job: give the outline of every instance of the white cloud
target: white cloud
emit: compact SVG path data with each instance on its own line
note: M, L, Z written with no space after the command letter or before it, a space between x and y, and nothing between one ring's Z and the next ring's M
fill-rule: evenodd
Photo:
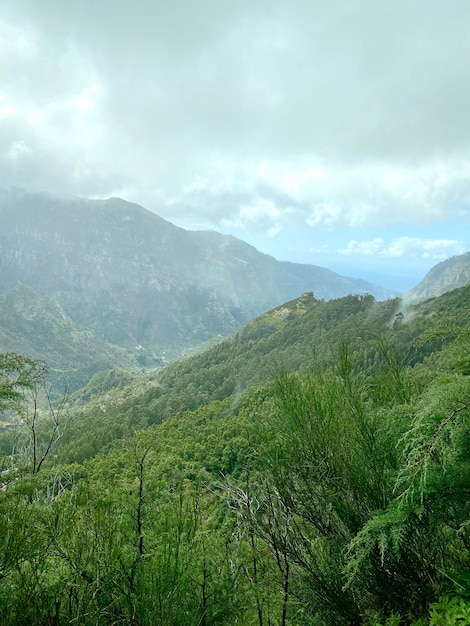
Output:
M338 250L338 253L345 255L351 255L355 254L364 255L371 255L382 254L385 246L385 241L380 238L375 238L374 240L368 241L359 242L355 240L350 240L345 248Z
M266 235L270 238L274 238L278 236L283 230L284 229L283 228L280 224L269 227L266 233Z
M81 112L88 113L95 111L102 96L102 87L95 81L91 86L87 87L77 96L70 100L70 106L75 109Z
M235 211L233 216L222 219L221 224L224 228L231 227L246 229L266 234L269 238L273 238L280 234L289 220L293 211L292 207L279 206L276 201L268 198L258 197L248 204L244 204Z
M12 104L6 103L0 103L0 121L5 118L7 118L16 114L17 110Z
M179 219L184 219L184 214L206 216L207 223L214 227L221 225L260 231L267 222L281 224L284 229L299 227L330 230L340 228L360 229L365 226L378 229L396 226L422 226L468 216L470 203L470 159L433 159L417 164L404 165L367 162L360 164L316 164L316 158L285 162L265 160L259 163L247 161L244 165L220 159L216 170L210 168L206 177L202 169L182 193L173 192L171 210L177 203L180 207ZM165 211L164 202L158 209Z
M442 232L441 240L390 239L392 232L408 233L459 219L468 226L470 199L470 83L468 76L470 3L459 0L398 0L392 5L371 0L323 3L306 0L255 2L244 0L229 3L215 0L156 2L149 0L122 0L117 11L115 1L5 0L0 11L0 75L0 182L97 197L122 195L185 227L233 228L280 241L291 231L312 236L305 248L338 248L337 231L352 230L341 255L389 258L451 254L460 248L455 233Z
M312 227L319 226L333 226L339 222L341 222L344 214L344 209L337 203L330 201L320 202L314 206L309 215L306 216L306 221L308 225Z
M337 251L340 255L363 255L367 256L374 255L387 258L415 258L439 260L445 259L453 255L463 254L466 250L465 246L463 241L408 237L398 237L392 239L388 242L381 238L376 238L372 240L359 242L355 240L350 240L346 247Z
M26 59L33 57L38 51L38 44L36 36L33 29L29 26L22 23L20 27L0 17L0 56L6 59L9 57L14 56Z
M16 141L12 143L7 152L7 156L11 161L16 162L23 160L25 158L31 157L34 151L23 141Z

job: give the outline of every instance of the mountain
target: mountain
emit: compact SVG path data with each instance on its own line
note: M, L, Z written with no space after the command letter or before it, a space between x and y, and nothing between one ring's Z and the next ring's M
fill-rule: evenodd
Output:
M394 292L376 285L372 285L367 281L360 279L341 276L330 270L325 268L313 265L288 262L281 262L280 264L286 271L295 276L307 285L310 285L309 290L313 290L316 298L328 300L335 298L339 298L348 295L369 294L374 296L378 300L385 300L398 295L398 292Z
M461 255L452 257L434 266L417 286L405 293L403 297L406 302L410 303L414 303L438 296L457 288L470 284L470 252Z
M129 370L137 369L141 355L133 353L120 347L108 343L98 337L90 330L79 326L66 314L58 303L52 299L38 295L28 287L17 286L7 293L0 295L0 352L16 352L47 363L55 391L73 390L87 383L97 370L106 370L117 367Z
M282 263L235 238L210 231L192 232L179 228L140 206L117 198L94 200L32 192L16 188L2 188L0 192L0 294L7 294L19 286L27 288L37 296L51 299L71 322L103 342L140 353L141 360L171 360L185 348L198 345L218 335L227 335L263 312L308 290L325 299L353 293L370 293L381 299L389 297L391 292L361 280L349 279L319 267Z

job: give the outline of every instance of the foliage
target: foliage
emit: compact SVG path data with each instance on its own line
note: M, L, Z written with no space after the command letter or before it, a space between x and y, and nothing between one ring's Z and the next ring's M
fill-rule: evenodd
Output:
M438 602L431 605L429 626L458 626L470 623L470 603L459 597L451 597L443 596Z
M40 384L44 382L46 375L46 370L44 365L30 358L14 353L2 353L0 356L0 410L12 408L20 409L23 404L23 393L27 390L31 391L37 388Z
M137 366L132 352L105 342L92 331L73 322L56 301L46 297L42 297L24 286L19 286L5 294L0 294L0 351L14 351L26 354L33 359L42 361L46 363L55 387L64 388L74 391L88 382L95 372L117 366L136 370Z
M6 409L10 423L4 428L5 432L12 435L10 443L12 460L17 468L26 469L34 474L38 473L49 456L53 448L61 437L64 424L64 411L66 396L57 404L53 406L51 389L47 379L48 373L44 364L14 353L0 354L0 409ZM5 469L4 474L10 474L9 470ZM9 441L4 436L3 443Z
M16 410L22 418L16 441L24 441L23 452L31 452L31 425L36 433L36 462L21 463L20 445L6 449L6 427L1 430L4 460L0 498L0 622L6 626L55 624L214 625L240 624L310 626L358 625L417 626L460 625L468 622L470 578L470 429L470 382L465 365L468 354L469 289L463 289L406 310L402 319L395 318L397 302L376 304L372 299L351 297L327 303L305 298L285 304L203 354L146 377L136 377L119 370L98 373L88 386L66 399L69 426L43 464L37 463L54 433L54 422L42 407L34 414L34 390L44 382L41 365L17 355L2 355L0 391L6 412Z

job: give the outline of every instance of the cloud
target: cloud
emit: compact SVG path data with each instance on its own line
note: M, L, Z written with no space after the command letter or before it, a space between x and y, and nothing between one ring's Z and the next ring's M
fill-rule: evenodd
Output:
M345 248L338 250L339 255L348 255L377 256L388 258L401 258L405 257L438 260L442 260L454 255L463 254L466 250L464 241L421 238L411 237L398 237L392 239L388 242L381 238L376 238L372 240L359 242L354 240L350 240Z
M1 102L1 98L0 101L0 120L7 118L16 114L17 111L15 107L7 102Z
M31 157L33 151L22 141L18 141L12 143L7 153L7 158L11 160L14 163L25 160Z
M237 1L89 0L67 4L60 0L6 0L0 10L0 55L8 62L0 64L0 181L87 196L121 195L185 226L237 228L275 238L292 228L328 233L340 228L376 228L382 236L382 229L468 218L470 202L470 138L469 134L470 84L468 77L470 3L463 0L399 0L393 4L366 0L321 3L304 0Z
M156 208L181 219L190 214L198 214L202 222L215 228L233 226L255 232L272 229L307 228L326 231L341 228L359 229L366 226L381 229L404 225L419 226L461 218L468 219L470 202L470 161L433 160L418 165L388 166L381 164L340 165L326 164L315 166L304 161L285 163L280 162L233 164L226 162L220 171L214 170L206 177L200 175L195 183L174 196L168 205L162 196Z

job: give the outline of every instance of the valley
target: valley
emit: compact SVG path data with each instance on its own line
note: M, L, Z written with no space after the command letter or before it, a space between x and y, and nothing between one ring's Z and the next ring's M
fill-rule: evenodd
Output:
M362 280L342 277L322 267L282 263L239 240L210 231L184 231L140 206L119 199L93 200L31 192L14 188L3 188L0 194L0 305L3 309L3 322L0 328L0 349L27 353L46 362L56 380L74 389L86 383L92 373L117 365L136 371L158 367L205 343L232 333L258 315L312 289L318 298L329 299L353 293L369 293L382 300L397 294ZM80 357L73 350L79 343ZM34 324L42 326L38 334Z
M75 244L61 215L68 207L46 198L41 220L24 208L23 227L1 231L2 292L0 296L0 406L2 421L0 432L0 620L2 624L159 625L354 625L373 626L463 624L469 620L470 514L470 285L454 286L469 266L467 254L430 273L408 300L379 290L377 298L355 282L358 292L336 293L342 280L326 269L283 265L240 242L211 233L188 234L122 201L102 202L75 206L74 215L85 210L87 226L75 224ZM125 251L121 223L129 227L137 246ZM175 255L179 236L187 261Z

